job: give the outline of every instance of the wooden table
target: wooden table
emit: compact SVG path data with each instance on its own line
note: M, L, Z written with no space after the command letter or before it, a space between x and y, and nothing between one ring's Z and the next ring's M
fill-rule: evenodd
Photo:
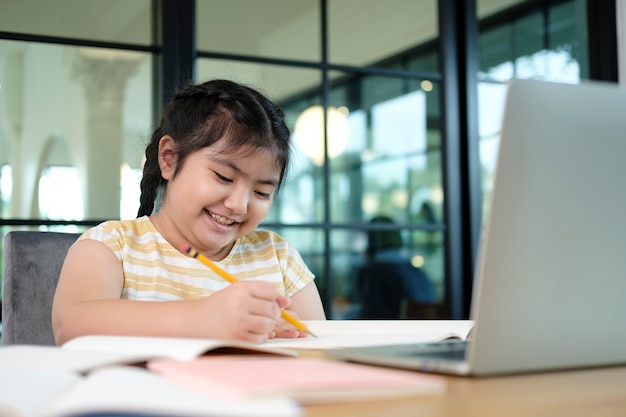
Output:
M463 377L441 376L446 382L446 391L440 395L421 396L383 401L363 401L359 403L348 403L304 406L307 417L423 417L614 417L626 417L626 366L491 377ZM386 334L404 333L411 334L445 332L464 334L474 325L472 321L342 321L306 322L319 335L374 335L377 339L386 338ZM302 357L324 358L323 349L304 349L289 345Z
M591 417L626 416L626 367L606 368L510 376L477 378L467 377L445 377L447 387L444 394L382 401L365 401L357 403L318 405L305 407L307 417L341 417L345 416L374 417L419 417L423 416L444 417L532 417Z

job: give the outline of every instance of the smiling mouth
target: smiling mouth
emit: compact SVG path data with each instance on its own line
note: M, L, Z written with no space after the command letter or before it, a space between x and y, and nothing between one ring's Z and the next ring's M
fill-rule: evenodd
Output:
M229 226L235 223L236 222L232 220L222 216L216 214L211 212L209 212L210 216L218 223L222 225Z

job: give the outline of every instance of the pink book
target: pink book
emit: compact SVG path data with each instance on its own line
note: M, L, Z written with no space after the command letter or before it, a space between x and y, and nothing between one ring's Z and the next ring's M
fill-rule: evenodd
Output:
M286 397L305 403L323 403L347 401L358 401L422 395L432 395L440 393L445 389L445 381L442 377L409 371L321 359L246 355L204 356L188 361L165 360L155 360L148 362L147 368L191 389L223 398L247 400Z

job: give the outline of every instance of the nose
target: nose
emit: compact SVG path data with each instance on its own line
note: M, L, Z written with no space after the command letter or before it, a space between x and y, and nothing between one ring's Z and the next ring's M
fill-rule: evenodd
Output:
M247 187L241 186L234 186L224 200L224 206L230 210L234 214L241 215L245 215L247 212L248 203L249 199L249 192Z

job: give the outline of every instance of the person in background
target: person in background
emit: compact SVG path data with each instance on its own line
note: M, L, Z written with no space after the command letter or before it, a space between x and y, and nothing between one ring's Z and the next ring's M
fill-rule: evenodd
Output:
M306 336L281 319L282 307L301 319L322 320L325 316L314 278L295 248L276 233L256 229L268 213L288 169L291 150L290 136L282 111L267 98L252 88L227 80L212 80L182 89L166 107L146 149L138 217L131 220L105 222L85 232L69 250L62 269L52 308L53 328L57 345L84 334L115 334L230 339L259 343L274 337L302 337ZM238 282L230 284L196 259L182 253L185 245L191 246L237 278Z
M357 318L364 319L400 319L403 300L418 302L433 303L437 300L434 287L422 269L413 266L408 258L402 252L403 246L402 237L399 230L370 230L368 234L368 241L365 264L358 269L356 280L357 291L360 301L360 309ZM393 224L393 220L385 216L376 216L369 222L373 224Z

